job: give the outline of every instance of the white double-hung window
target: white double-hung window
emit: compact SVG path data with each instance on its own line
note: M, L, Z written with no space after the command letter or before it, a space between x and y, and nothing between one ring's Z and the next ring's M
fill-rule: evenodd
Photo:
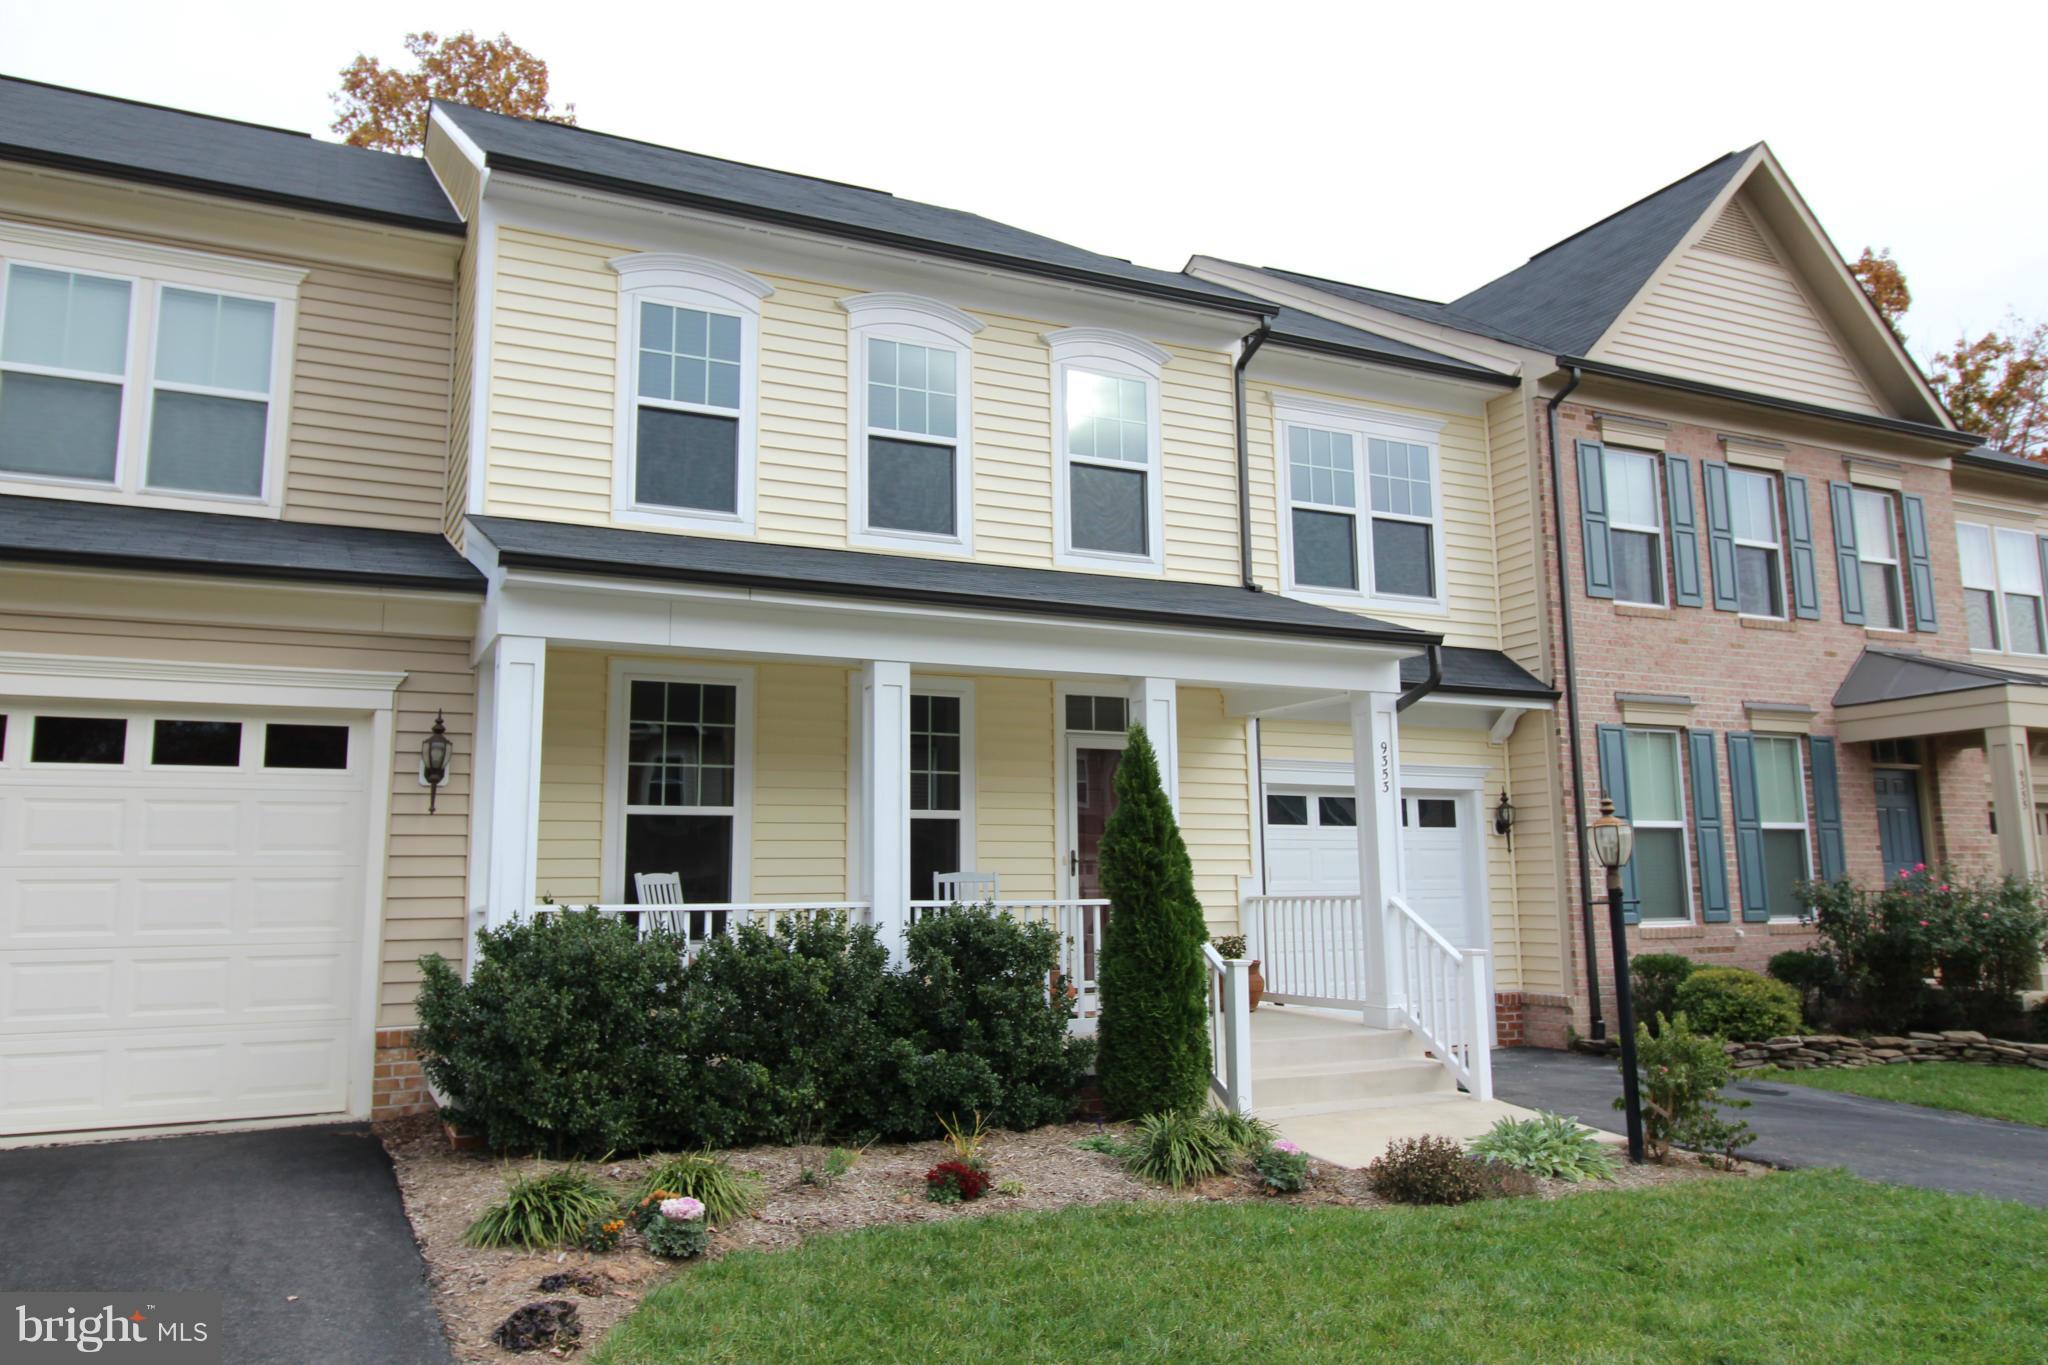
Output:
M624 521L699 529L752 531L754 523L759 304L773 289L751 275L711 261L667 253L648 253L611 260L620 281L619 352L621 358L613 483L615 516Z
M274 513L281 499L286 425L285 377L301 270L20 225L0 225L0 482L49 496L107 498L164 506L212 505L219 510Z
M1603 453L1609 521L1609 540L1615 602L1662 606L1667 601L1662 519L1655 455L1610 448Z
M1995 531L1997 580L2002 606L2002 619L2008 652L2035 655L2048 653L2048 645L2044 645L2042 564L2036 537L2031 533L1998 527Z
M1641 920L1689 920L1692 914L1690 861L1688 853L1683 759L1678 731L1629 729L1624 736L1629 816L1635 830L1635 847L1631 862Z
M1735 555L1739 612L1746 615L1775 618L1785 618L1784 571L1777 479L1769 474L1732 467L1728 475L1731 526Z
M1163 563L1163 505L1159 402L1161 376L1169 353L1136 337L1103 328L1081 327L1050 333L1054 409L1056 562L1083 567L1115 566L1159 571Z
M1959 522L1957 526L1960 569L1964 590L1964 602L1970 642L1973 649L1999 650L2003 636L2000 623L1997 575L1990 528L1985 525Z
M1903 630L1905 623L1895 499L1889 493L1857 487L1851 493L1857 542L1856 547L1867 626L1877 629Z
M1291 590L1307 596L1355 597L1385 602L1390 608L1433 606L1441 601L1441 498L1438 480L1437 423L1294 395L1275 395L1284 572Z
M1807 811L1800 741L1797 737L1757 735L1753 743L1755 777L1762 846L1763 899L1771 919L1795 918L1801 911L1795 894L1798 883L1810 877Z
M972 551L972 455L971 340L982 324L943 303L906 294L885 293L858 296L841 301L849 316L852 409L849 488L851 537L856 544L965 553Z

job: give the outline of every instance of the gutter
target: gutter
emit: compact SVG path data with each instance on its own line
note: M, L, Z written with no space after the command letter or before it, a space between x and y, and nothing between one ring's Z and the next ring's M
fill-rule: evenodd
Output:
M499 152L487 153L486 163L490 168L554 183L578 186L639 199L698 209L729 217L858 241L1126 294L1142 296L1212 311L1267 318L1277 313L1278 305L1247 296L1240 298L953 244L704 194L615 178Z
M1239 548L1242 587L1254 592L1263 591L1253 575L1251 542L1246 377L1248 365L1270 336L1271 324L1268 318L1240 343L1240 353L1234 365L1234 422L1235 426Z
M1443 665L1442 646L1440 642L1428 645L1426 649L1428 672L1424 680L1402 692L1397 699L1395 709L1397 715L1405 711L1441 686L1443 679Z
M1568 743L1576 858L1589 992L1591 1037L1595 1040L1605 1039L1606 1031L1600 990L1590 867L1586 854L1588 827L1586 814L1583 747L1573 639L1571 577L1565 546L1557 408L1583 382L1580 362L1561 360L1570 373L1570 381L1547 401L1546 415L1553 524L1557 553L1563 691L1568 713Z
M1555 358L1558 366L1574 373L1605 377L1656 388L1791 413L1820 420L1840 422L1967 448L1983 445L1983 438L1976 434L1923 423L1852 412L1799 401L1656 374L1579 357L1559 355Z

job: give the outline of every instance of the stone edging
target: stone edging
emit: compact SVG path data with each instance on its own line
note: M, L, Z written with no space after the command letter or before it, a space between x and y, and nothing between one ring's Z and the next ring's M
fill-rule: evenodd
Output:
M2048 1043L2026 1043L1990 1038L1977 1031L1954 1030L1856 1038L1837 1034L1776 1037L1761 1043L1729 1043L1724 1046L1736 1071L1775 1067L1789 1070L1949 1061L1988 1065L2016 1065L2048 1070Z

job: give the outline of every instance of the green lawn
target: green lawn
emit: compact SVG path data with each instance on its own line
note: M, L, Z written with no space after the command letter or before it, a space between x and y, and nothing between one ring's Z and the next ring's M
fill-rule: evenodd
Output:
M882 1228L815 1240L790 1253L741 1253L681 1272L599 1345L595 1365L737 1362L1069 1363L1428 1362L1888 1362L2012 1362L2042 1359L2048 1313L2048 1211L1863 1182L1839 1172L1807 1172L1446 1209L1295 1208L1282 1204L1121 1206Z
M2027 1067L1988 1066L1957 1062L1927 1062L1917 1064L1742 1073L1738 1079L1789 1083L2048 1127L2048 1072Z

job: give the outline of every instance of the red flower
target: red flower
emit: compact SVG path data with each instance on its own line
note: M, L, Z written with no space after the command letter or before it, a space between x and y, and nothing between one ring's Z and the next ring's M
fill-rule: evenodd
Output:
M971 1202L983 1196L990 1184L990 1178L983 1172L960 1161L950 1160L933 1167L925 1176L928 1186L935 1187L953 1186L962 1202Z

